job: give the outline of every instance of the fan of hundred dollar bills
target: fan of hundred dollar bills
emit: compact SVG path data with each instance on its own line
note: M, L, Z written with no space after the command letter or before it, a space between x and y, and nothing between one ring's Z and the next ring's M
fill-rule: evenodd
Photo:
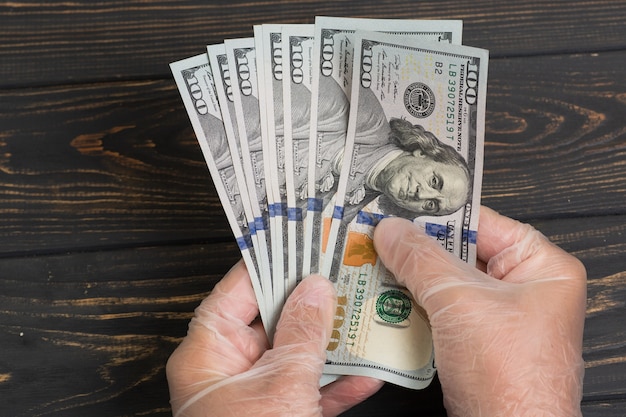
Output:
M205 53L170 64L171 68L230 225L248 268L265 328L271 334L287 296L304 276L318 272L334 282L339 299L322 383L341 375L368 375L416 390L428 386L435 373L431 333L426 314L377 258L372 241L374 226L385 216L401 216L417 222L445 248L467 262L474 263L482 174L488 51L461 45L462 21L439 21L360 19L317 17L314 25L255 25L253 38L225 40L223 44L209 45Z

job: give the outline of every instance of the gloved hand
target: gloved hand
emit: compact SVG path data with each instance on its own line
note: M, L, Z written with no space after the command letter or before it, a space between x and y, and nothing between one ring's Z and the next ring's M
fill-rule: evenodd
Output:
M255 321L258 308L245 265L240 261L224 278L196 310L187 335L168 361L167 370L173 416L178 417L230 417L253 416L258 417L303 416L334 416L368 397L379 389L383 382L365 377L345 377L321 389L319 385L336 306L336 296L332 284L325 278L318 276L307 277L298 285L285 304L274 337L273 349L269 349L267 338L261 324Z
M376 250L384 264L411 293L428 314L432 328L436 363L444 397L444 404L450 417L493 416L581 416L580 405L584 367L582 356L582 339L586 300L586 271L578 260L551 243L540 233L531 227L500 215L485 207L481 207L477 246L479 262L483 270L472 267L446 252L440 245L405 219L384 219L376 228L374 240Z

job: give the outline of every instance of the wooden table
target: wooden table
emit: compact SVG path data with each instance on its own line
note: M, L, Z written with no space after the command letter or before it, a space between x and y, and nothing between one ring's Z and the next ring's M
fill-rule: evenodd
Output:
M585 416L622 416L626 414L626 51L626 1L373 1L282 1L278 2L222 1L1 2L0 8L0 323L0 416L166 416L170 414L164 364L185 333L193 309L239 256L167 63L200 53L206 44L221 42L223 38L252 36L252 24L272 22L311 23L315 15L396 18L455 18L464 20L464 43L491 50L483 202L505 214L529 222L585 263L589 277L589 300L583 352L587 362L583 407ZM346 416L445 416L438 383L424 391L416 392L389 386Z

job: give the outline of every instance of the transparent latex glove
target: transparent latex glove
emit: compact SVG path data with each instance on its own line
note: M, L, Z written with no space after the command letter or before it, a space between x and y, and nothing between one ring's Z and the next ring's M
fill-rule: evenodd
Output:
M383 383L373 379L361 377L345 377L319 390L319 384L336 306L336 296L332 284L321 276L312 276L304 279L289 298L284 307L275 334L273 348L268 348L268 341L262 326L256 319L258 308L245 265L239 261L195 311L195 316L190 323L187 335L168 361L167 370L172 409L174 417L281 416L334 416L360 402L378 390Z
M439 244L408 221L396 218L383 220L375 230L374 243L381 260L410 291L427 312L432 326L436 365L444 396L444 404L450 417L495 416L581 416L580 405L584 367L582 356L582 339L586 299L586 272L581 262L551 243L540 233L531 227L500 215L485 207L481 207L477 246L480 270L472 267L446 252Z

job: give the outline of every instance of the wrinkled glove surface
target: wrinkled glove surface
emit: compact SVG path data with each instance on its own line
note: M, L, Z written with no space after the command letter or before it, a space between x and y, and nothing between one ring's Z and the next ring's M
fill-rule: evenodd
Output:
M452 417L490 416L581 416L580 406L584 368L582 357L582 340L586 300L586 273L582 264L575 258L548 241L541 233L529 226L500 215L485 207L481 207L477 246L480 270L472 267L446 252L441 246L408 221L401 219L385 219L376 228L374 240L376 250L383 262L410 291L428 314L432 328L436 362L448 415Z
M220 282L196 310L187 335L168 361L167 371L172 409L174 417L226 417L335 416L368 397L380 388L383 382L363 377L345 377L321 389L319 385L336 306L336 297L333 286L325 277L313 276L304 279L287 300L275 332L273 346L271 350L262 325L254 319L258 316L258 308L245 265L240 261Z

